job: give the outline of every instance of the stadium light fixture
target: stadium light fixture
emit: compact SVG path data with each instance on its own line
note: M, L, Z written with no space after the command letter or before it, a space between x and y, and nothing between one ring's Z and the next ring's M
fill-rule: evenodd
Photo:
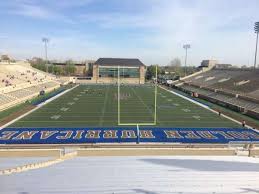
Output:
M46 70L48 73L48 63L47 65L48 61L47 63L48 59L47 52L47 45L49 41L49 39L45 37L43 37L42 40L43 43L44 41L45 50L45 54L46 66Z
M184 44L183 47L185 50L186 51L185 56L185 76L187 75L187 71L186 73L187 69L186 71L187 59L187 51L190 47L191 48L190 44Z
M256 69L256 65L257 55L258 39L259 29L259 22L256 22L254 28L256 35L256 43L255 54L254 65L254 69Z

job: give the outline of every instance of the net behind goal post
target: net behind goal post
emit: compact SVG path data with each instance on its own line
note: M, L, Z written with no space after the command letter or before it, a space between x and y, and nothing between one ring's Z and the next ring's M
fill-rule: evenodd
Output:
M136 126L139 134L139 126L153 126L157 124L157 65L155 68L155 76L152 82L147 84L133 83L135 82L127 81L132 79L126 72L126 67L118 66L117 84L118 88L117 91L118 113L118 126Z

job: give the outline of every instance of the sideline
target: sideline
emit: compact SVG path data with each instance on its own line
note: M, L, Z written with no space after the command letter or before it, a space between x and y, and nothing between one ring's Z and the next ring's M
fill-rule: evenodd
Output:
M178 93L171 90L165 88L159 85L160 88L165 90L166 91L167 91L177 96L189 101L206 109L216 114L218 114L218 112L210 108L210 107L199 102L189 98ZM234 122L238 124L242 124L239 121L228 116L223 114L221 114L221 116ZM248 125L246 125L246 128L253 130L257 132L259 132L257 129L255 129L252 127Z
M2 129L7 127L8 126L21 119L35 111L47 104L52 101L69 92L79 86L80 85L78 85L74 86L74 87L64 91L49 99L37 105L36 108L33 109L28 112L27 112L20 116L5 124L0 127L0 130L2 130Z

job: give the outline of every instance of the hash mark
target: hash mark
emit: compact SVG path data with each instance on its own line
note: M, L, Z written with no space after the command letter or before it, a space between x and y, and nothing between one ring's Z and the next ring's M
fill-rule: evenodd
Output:
M62 115L54 115L51 117L50 118L54 120L58 120L61 116Z
M187 109L181 109L185 112L192 112L190 110L186 108Z
M201 118L200 116L195 115L192 117L198 120L202 119Z
M64 107L59 110L63 111L66 111L70 108L66 108Z

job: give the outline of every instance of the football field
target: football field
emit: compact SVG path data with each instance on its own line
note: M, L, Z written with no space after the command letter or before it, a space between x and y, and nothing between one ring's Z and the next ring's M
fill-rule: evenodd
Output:
M81 85L52 101L23 118L17 121L8 127L118 127L118 117L120 117L120 123L153 123L155 115L155 87L151 85L133 86L121 86L120 91L118 96L118 87L114 85ZM163 89L158 87L157 90L157 110L155 127L201 127L212 128L216 127L233 128L240 128L241 126L234 122L216 114L196 104ZM118 107L118 98L120 102Z

